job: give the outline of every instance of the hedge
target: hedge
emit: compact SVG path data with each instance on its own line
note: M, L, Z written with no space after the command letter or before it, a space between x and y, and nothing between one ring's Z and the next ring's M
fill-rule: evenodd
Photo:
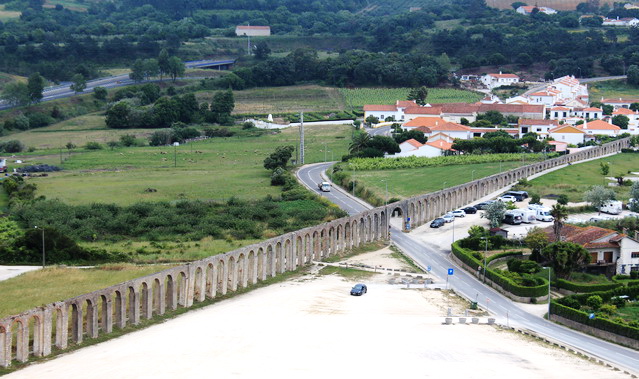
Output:
M523 251L508 251L510 252L506 252L495 254L487 258L486 261L487 265L494 260L505 257L512 256L519 256L523 255Z
M540 297L548 294L548 283L546 279L538 278L544 282L544 284L533 287L526 287L517 284L510 279L499 274L487 267L486 273L486 277L498 285L504 290L516 296L523 297ZM452 251L455 256L463 262L471 267L478 267L484 265L479 260L472 256L472 251L459 246L457 241L452 244Z
M551 303L551 314L557 315L576 322L602 330L608 332L633 339L639 340L639 328L632 327L628 325L618 323L608 319L596 317L594 319L590 319L588 313L565 306L553 300Z
M577 293L590 293L600 291L607 291L624 286L620 283L598 284L581 284L558 278L555 282L555 286L559 288L565 289Z

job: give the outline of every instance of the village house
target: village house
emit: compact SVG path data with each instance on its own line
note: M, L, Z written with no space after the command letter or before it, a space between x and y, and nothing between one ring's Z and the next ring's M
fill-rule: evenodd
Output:
M270 26L258 26L238 25L235 30L236 36L270 36L271 34Z
M565 143L574 145L583 144L585 140L586 132L577 126L567 124L563 124L551 129L548 132L548 136L552 137L556 141L565 142Z
M493 89L502 86L507 85L511 85L519 83L520 77L514 74L502 74L501 72L498 74L487 74L481 77L481 82L489 89Z
M639 99L618 98L616 99L606 99L602 98L600 102L607 105L611 105L615 108L613 109L624 108L630 108L631 104L635 103L639 103Z
M594 121L587 121L580 125L579 126L587 135L591 136L600 135L604 135L614 137L620 135L622 129L619 127L601 120L596 120Z
M603 110L599 108L593 107L589 107L585 108L574 108L571 113L574 116L586 119L601 119L603 116Z
M418 141L414 139L410 139L399 144L401 152L391 155L386 155L387 158L405 157L409 156L428 157L435 157L444 155L446 151L452 151L452 143L447 141L444 139L438 139L434 141L429 141L424 144L422 144Z
M566 224L561 229L559 240L569 242L575 243L584 247L590 254L591 258L587 267L587 271L611 276L615 274L628 274L632 271L639 271L639 242L622 233L607 229L594 226L582 227ZM552 225L542 230L548 235L550 241L557 241Z
M557 101L558 95L562 92L553 88L548 88L544 90L531 93L528 97L530 104L543 104L547 106L553 106Z
M627 132L631 134L639 134L639 114L637 111L633 111L627 108L619 108L614 110L612 114L613 117L617 115L623 115L627 117L629 121L628 126Z
M632 27L637 26L639 23L639 19L635 18L621 18L617 17L616 19L612 19L604 18L603 21L602 25L605 26L611 26Z
M557 120L519 119L518 122L518 131L520 136L530 132L538 134L538 139L544 139L548 137L549 130L558 126L559 126L559 122Z
M547 7L542 7L532 6L524 5L526 6L521 6L516 9L516 12L525 15L529 15L533 13L535 8L536 9L541 13L547 14L549 15L558 13L557 12L557 11L551 8Z
M566 107L561 106L558 106L550 108L549 115L551 120L562 120L567 118L571 116L570 115L571 109Z

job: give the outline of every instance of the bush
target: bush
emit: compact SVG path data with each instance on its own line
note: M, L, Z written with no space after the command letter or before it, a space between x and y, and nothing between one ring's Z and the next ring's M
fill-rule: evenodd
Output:
M227 128L226 127L223 127L219 128L205 128L204 130L204 134L205 136L210 138L219 137L229 137L234 135L235 133Z
M565 194L561 194L557 199L557 203L561 204L562 205L566 205L568 202L568 196Z
M568 290L577 293L590 293L594 292L611 290L622 286L624 285L619 283L599 284L587 284L577 283L562 279L558 278L555 282L555 285L559 288Z
M24 146L20 141L16 140L11 140L4 143L0 143L1 150L7 153L17 153L23 151L25 147Z
M541 268L538 263L533 261L527 260L516 259L512 259L507 262L508 270L513 272L531 274L539 272Z
M91 150L99 150L103 149L103 147L100 143L92 141L93 142L87 142L87 144L85 146L86 149Z
M586 305L594 310L598 310L602 305L603 304L603 300L601 296L595 295L593 295L588 297L586 301Z
M242 129L244 130L251 129L255 128L255 124L253 122L247 121L242 124Z
M630 276L630 278L634 280L635 279L639 279L639 271L631 271Z
M30 113L26 116L29 120L29 128L33 129L34 128L38 128L46 126L52 124L55 120L51 117L45 114L37 112L33 112L35 113Z
M271 185L274 186L278 186L283 185L286 183L286 179L288 172L282 168L280 167L279 167L275 169L271 175Z
M171 143L172 135L171 131L166 129L162 130L158 130L153 133L152 134L149 138L149 145L152 146L163 146L168 145Z

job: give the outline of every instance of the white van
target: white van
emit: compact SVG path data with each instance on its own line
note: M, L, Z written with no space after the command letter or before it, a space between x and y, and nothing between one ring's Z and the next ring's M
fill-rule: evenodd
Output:
M535 221L536 221L536 211L531 209L515 209L517 210L513 210L513 212L517 212L521 215L523 224L524 223L531 223Z
M608 200L600 207L599 211L610 214L616 215L621 214L622 210L622 201Z
M550 222L555 221L553 217L550 213L550 208L544 207L540 207L535 210L536 214L536 219L539 221Z

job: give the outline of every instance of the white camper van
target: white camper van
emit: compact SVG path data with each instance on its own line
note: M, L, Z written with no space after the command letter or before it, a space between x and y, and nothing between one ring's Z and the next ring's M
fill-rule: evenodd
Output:
M513 212L517 212L522 218L522 222L525 223L532 223L537 220L536 219L536 211L531 209L518 209L511 211Z
M621 214L622 210L622 201L608 200L601 206L599 210L602 212L615 215Z
M550 208L546 207L540 207L535 210L536 214L536 220L541 221L547 222L551 222L555 220L553 217L550 213Z

